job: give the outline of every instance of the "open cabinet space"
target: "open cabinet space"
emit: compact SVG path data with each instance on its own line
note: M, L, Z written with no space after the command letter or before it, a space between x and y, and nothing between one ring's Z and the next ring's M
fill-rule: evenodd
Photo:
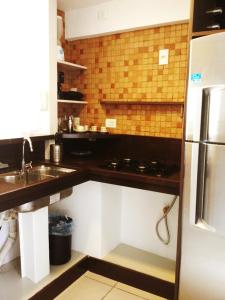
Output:
M175 281L177 228L178 224L178 197L168 216L171 240L169 244L165 245L158 239L155 229L157 221L162 217L164 208L172 203L174 196L172 195L92 181L87 182L74 186L70 193L64 198L58 198L54 194L51 203L58 201L49 206L30 213L19 213L20 230L19 235L21 247L17 255L21 257L3 266L3 271L0 275L0 299L6 300L15 298L14 292L21 299L28 299L38 293L69 270L74 273L70 268L76 267L74 280L88 270L123 283L129 284L124 277L110 278L118 272L126 272L130 277L137 276L143 277L148 287L142 289L162 297L172 295ZM72 236L72 259L68 263L58 266L51 266L49 275L43 275L33 282L29 279L30 270L34 261L34 273L38 274L44 253L48 257L48 251L42 251L43 247L36 251L32 251L34 245L43 246L39 238L45 234L46 240L45 246L48 247L48 211L52 213L56 212L63 216L66 215L72 218L74 222L74 228ZM32 232L35 228L35 238L28 238L25 231ZM102 274L98 269L99 264L108 270L106 274ZM154 279L157 283L157 289L162 287L163 293L154 291ZM163 222L158 230L165 237L165 228ZM24 227L22 216L32 222ZM29 270L29 273L23 272L23 260ZM40 213L45 213L45 222L40 221ZM132 286L138 288L142 288L134 282ZM170 291L170 295L165 292L166 286ZM12 284L17 289L11 289ZM47 261L45 266L50 267ZM113 271L114 266L118 271ZM34 221L38 219L38 224ZM23 252L24 247L27 251ZM20 268L20 259L22 263ZM80 261L82 266L79 266Z
M137 248L124 244L119 244L116 248L109 252L104 258L106 261L128 268L135 270L139 272L165 280L174 283L175 281L175 273L176 263L175 261Z
M156 223L162 215L163 207L171 203L173 196L170 195L106 184L91 181L74 187L73 193L70 197L51 206L49 210L63 212L74 219L75 226L72 241L72 248L87 255L131 269L173 283L175 283L177 225L178 198L168 217L171 236L171 242L167 245L162 244L157 237L155 230ZM164 235L164 223L159 231Z

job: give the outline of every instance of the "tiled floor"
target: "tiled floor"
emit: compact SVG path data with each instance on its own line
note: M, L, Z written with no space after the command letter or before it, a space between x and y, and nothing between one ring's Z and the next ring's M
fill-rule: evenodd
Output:
M90 272L86 272L86 273L57 297L56 296L55 300L103 300L101 299L108 300L144 300L142 299L151 300L165 300L165 299L148 293L134 288L101 276L95 274Z

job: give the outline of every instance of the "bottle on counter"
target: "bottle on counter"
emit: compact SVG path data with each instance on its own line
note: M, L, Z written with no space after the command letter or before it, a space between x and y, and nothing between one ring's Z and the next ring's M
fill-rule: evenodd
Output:
M68 124L68 132L71 133L73 129L73 119L72 114L70 117L69 115Z

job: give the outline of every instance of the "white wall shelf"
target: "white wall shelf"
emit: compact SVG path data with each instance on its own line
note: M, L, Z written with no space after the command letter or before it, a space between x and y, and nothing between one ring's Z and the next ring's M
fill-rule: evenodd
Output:
M58 99L57 102L60 103L66 103L75 104L79 104L84 105L88 103L87 101L72 100L68 100Z
M62 61L58 61L60 60L57 61L58 67L59 68L66 70L85 70L88 68L86 67L78 64L70 63L72 62Z

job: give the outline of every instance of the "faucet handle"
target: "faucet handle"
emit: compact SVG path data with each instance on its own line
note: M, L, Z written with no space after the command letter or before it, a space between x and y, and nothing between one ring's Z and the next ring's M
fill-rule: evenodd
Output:
M0 162L0 169L8 168L9 166L9 164Z
M32 161L30 161L30 162L25 164L25 169L32 169Z

